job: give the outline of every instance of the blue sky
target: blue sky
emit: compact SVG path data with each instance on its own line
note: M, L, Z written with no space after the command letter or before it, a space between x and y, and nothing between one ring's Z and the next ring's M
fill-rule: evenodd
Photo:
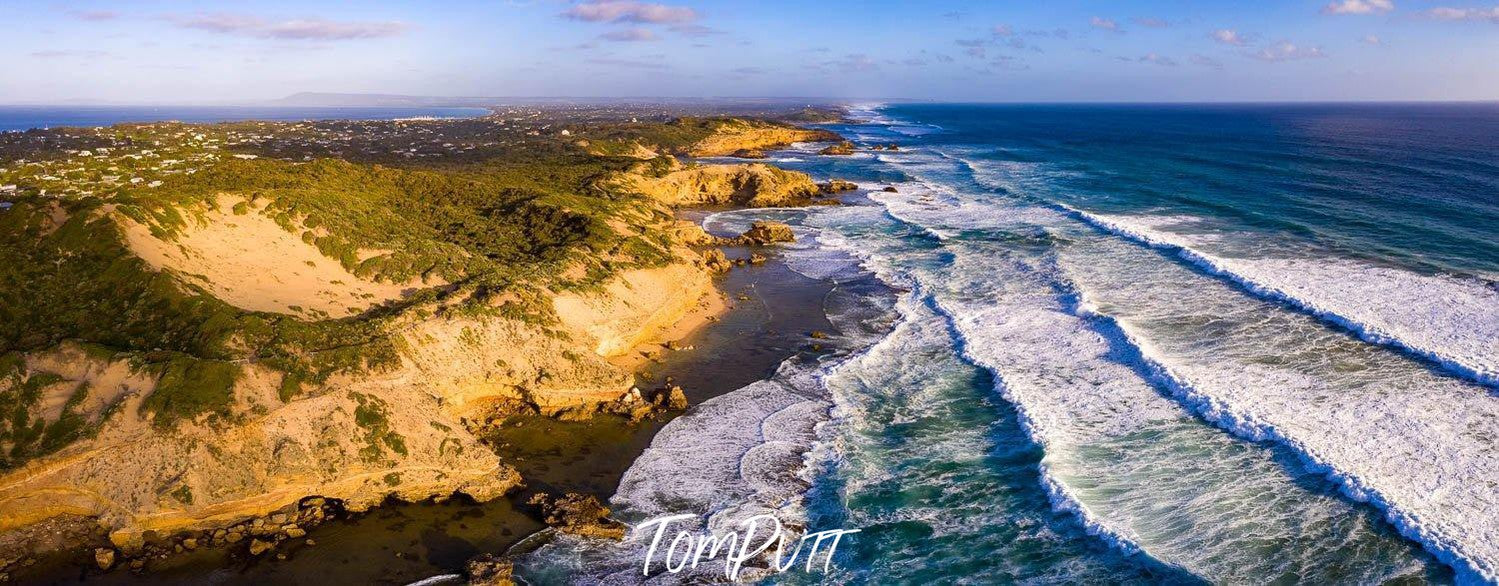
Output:
M272 1L210 2L63 2L0 0L10 26L0 40L0 103L120 102L161 103L252 102L304 91L483 96L799 96L997 101L1486 100L1499 99L1499 0L1283 0L1200 2L1176 1L904 2L536 0L436 2Z

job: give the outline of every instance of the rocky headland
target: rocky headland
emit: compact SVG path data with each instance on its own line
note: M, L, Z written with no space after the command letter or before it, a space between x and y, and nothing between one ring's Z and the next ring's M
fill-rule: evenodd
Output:
M103 131L113 152L154 159L202 160L192 171L60 199L38 189L0 211L0 322L0 388L7 412L0 434L0 549L7 567L55 550L91 544L99 568L142 567L153 557L204 547L239 547L258 557L333 515L366 510L390 498L412 501L462 494L482 502L514 492L525 480L480 438L485 427L521 412L574 419L610 412L638 417L686 406L680 389L641 392L624 356L640 345L666 342L723 310L712 276L730 266L713 246L727 244L673 218L672 208L701 205L778 206L818 204L847 185L814 184L808 176L763 164L709 165L682 162L677 156L716 156L838 137L830 133L756 120L711 119L598 127L574 142L539 139L460 167L385 167L330 158L308 162L278 160L252 145L232 126L132 125ZM756 226L743 242L770 244L790 236L773 226ZM59 165L80 164L76 152L54 154ZM256 136L292 128L261 124Z

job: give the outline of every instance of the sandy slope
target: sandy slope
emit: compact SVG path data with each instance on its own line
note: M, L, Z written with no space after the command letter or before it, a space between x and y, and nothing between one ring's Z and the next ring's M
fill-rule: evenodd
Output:
M170 270L220 299L242 309L307 316L342 317L357 314L373 306L399 298L413 290L440 284L415 281L401 284L383 283L354 276L335 259L322 255L317 248L254 209L240 216L229 211L245 199L226 195L219 198L216 208L197 218L189 217L189 224L173 241L154 238L148 227L124 218L126 240L134 253L158 270Z

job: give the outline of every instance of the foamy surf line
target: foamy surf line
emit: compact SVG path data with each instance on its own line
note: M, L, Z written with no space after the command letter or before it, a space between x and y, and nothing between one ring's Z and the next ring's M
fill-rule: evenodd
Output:
M1258 278L1250 275L1252 271L1235 265L1233 261L1217 258L1201 252L1156 231L1136 228L1115 220L1059 203L1053 203L1060 209L1077 219L1100 230L1155 248L1177 253L1180 257L1208 273L1223 278L1260 297L1286 304L1350 331L1365 341L1395 348L1420 357L1471 380L1492 387L1499 387L1499 365L1494 364L1495 356L1499 356L1499 348L1486 355L1481 345L1499 340L1499 323L1491 316L1499 314L1499 294L1486 291L1473 292L1474 304L1481 304L1488 297L1494 311L1486 321L1480 315L1477 321L1454 318L1445 320L1447 326L1457 328L1467 326L1475 331L1456 337L1453 342L1459 348L1443 348L1430 343L1416 342L1393 331L1397 326L1375 324L1376 320L1390 322L1379 315L1361 316L1327 307L1325 302L1289 291L1289 285L1268 282L1262 275ZM1457 332L1448 331L1449 338ZM1430 326L1429 320L1422 323Z
M994 391L1015 408L1019 424L1028 439L1044 451L1050 448L1035 414L1030 411L1026 403L1010 391L998 369L973 352L971 343L951 311L927 291L928 287L917 278L897 273L879 263L867 252L839 237L824 237L824 244L842 249L849 254L859 258L863 267L891 287L909 289L906 298L913 303L920 303L941 318L961 357L970 363L990 373L995 380ZM1067 514L1078 520L1088 534L1092 535L1123 553L1148 555L1137 540L1125 532L1109 526L1090 510L1043 461L1037 469L1050 504L1054 510ZM1152 557L1156 562L1187 572L1185 568ZM891 214L891 219L913 226L920 225ZM902 319L910 319L904 310Z
M1111 316L1097 312L1080 303L1077 308L1078 315L1111 324L1136 351L1138 360L1153 374L1153 378L1183 405L1196 415L1233 435L1249 441L1270 441L1287 447L1299 458L1307 469L1321 474L1334 483L1344 495L1353 500L1374 506L1406 538L1412 540L1443 563L1455 569L1459 577L1468 582L1494 582L1496 578L1493 560L1485 560L1474 554L1461 542L1422 522L1420 516L1404 510L1381 491L1367 483L1356 474L1344 470L1305 443L1286 433L1275 425L1201 390L1153 356L1137 334Z

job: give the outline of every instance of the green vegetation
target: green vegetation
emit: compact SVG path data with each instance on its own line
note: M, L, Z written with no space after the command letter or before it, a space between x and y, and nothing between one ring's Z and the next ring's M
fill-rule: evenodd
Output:
M0 358L0 403L0 457L0 469L12 468L29 459L55 452L88 432L87 420L75 410L88 394L88 385L77 385L55 420L49 421L35 415L45 389L64 380L52 373L26 373L19 353L9 353Z
M378 462L383 458L385 448L403 456L408 454L404 437L390 427L387 407L384 401L377 397L355 392L349 392L348 397L358 402L354 415L356 424L365 432L363 438L366 444L361 450L361 457L370 462Z
M153 424L168 428L180 419L190 419L204 413L227 417L234 402L233 387L240 373L240 367L233 363L182 356L176 356L156 366L161 372L156 389L146 397L140 407L142 411L154 414Z
M168 494L180 503L186 505L191 505L194 501L193 495L189 486L185 484L182 484Z

